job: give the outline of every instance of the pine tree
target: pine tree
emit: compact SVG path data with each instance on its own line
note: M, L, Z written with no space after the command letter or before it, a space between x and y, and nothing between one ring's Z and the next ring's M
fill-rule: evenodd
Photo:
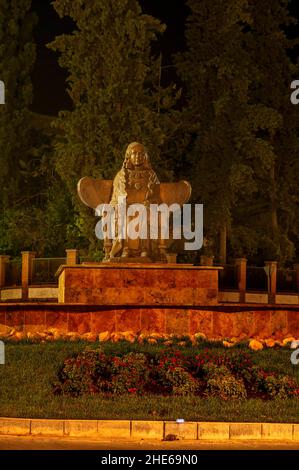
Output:
M164 89L159 84L159 72L160 60L152 57L151 45L166 28L156 19L142 13L140 6L136 0L56 0L54 6L60 17L70 16L76 25L73 34L58 36L49 47L60 53L59 64L68 71L68 91L73 102L73 111L62 111L55 125L59 129L61 137L56 146L57 169L72 194L77 208L79 223L85 236L89 238L92 248L96 247L93 227L95 223L91 211L87 210L78 202L75 190L78 179L87 175L99 178L112 178L121 166L126 146L132 141L139 140L148 147L151 160L158 173L171 176L171 166L168 161L163 160L161 150L173 134L175 125L169 112L175 100L175 92L169 88Z

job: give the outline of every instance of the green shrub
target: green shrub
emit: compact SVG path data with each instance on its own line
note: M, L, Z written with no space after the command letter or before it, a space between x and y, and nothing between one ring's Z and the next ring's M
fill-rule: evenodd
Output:
M111 359L102 352L102 350L96 350L88 348L74 357L69 358L65 360L63 366L58 373L59 383L54 385L54 393L58 394L62 393L77 396L88 393L91 394L108 391L110 389L110 385L112 369L112 364Z
M70 358L66 359L58 374L59 382L54 387L54 393L78 396L85 394L114 394L119 395L128 393L139 395L146 393L183 396L190 395L195 395L203 397L218 397L224 399L234 398L239 399L248 397L273 398L299 397L298 383L290 377L266 371L259 367L252 364L251 358L243 354L238 355L216 354L206 350L196 356L186 355L179 351L173 350L149 352L130 352L126 349L105 353L100 349L89 347Z
M218 366L212 363L208 363L202 368L206 374L206 387L205 396L210 397L218 397L222 399L241 399L246 398L247 394L243 379L241 378L238 379L233 376L230 371L226 366Z
M285 399L294 395L298 388L297 383L291 377L279 375L278 376L274 375L270 375L265 378L265 388L270 397L275 398L281 399Z
M111 390L113 393L120 394L127 393L140 394L144 392L149 378L149 369L146 354L130 352L122 358L118 357L114 357L112 360L112 367Z
M182 367L176 366L178 367L173 367L168 369L165 374L165 378L171 388L174 395L183 395L194 394L198 389L199 385L197 380L186 370Z

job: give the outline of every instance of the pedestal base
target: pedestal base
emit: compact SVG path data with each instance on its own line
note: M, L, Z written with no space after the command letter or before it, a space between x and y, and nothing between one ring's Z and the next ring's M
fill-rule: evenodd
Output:
M218 304L218 270L223 268L187 265L147 264L119 263L119 264L109 263L69 266L61 266L59 270L59 288L58 299L59 303L83 304L89 304L107 306L117 306L121 308L128 306L153 306L157 305L164 306L181 307Z

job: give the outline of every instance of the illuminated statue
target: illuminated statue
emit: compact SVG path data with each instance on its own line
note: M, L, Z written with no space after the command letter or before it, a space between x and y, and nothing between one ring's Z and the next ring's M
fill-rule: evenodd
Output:
M151 237L150 216L150 208L165 203L167 207L177 203L179 207L187 202L191 194L191 185L184 180L177 183L160 183L156 174L151 166L145 146L135 141L128 146L122 167L113 180L97 180L87 177L81 179L78 184L78 193L82 201L88 206L96 209L102 204L109 204L113 211L116 229L113 238L108 236L104 237L105 260L117 262L124 261L144 262L165 261L165 255L170 241L163 239L160 234L156 240ZM143 219L144 223L145 237L132 238L128 229L133 224L140 228ZM128 208L133 207L134 211L129 214L130 209L122 219L120 200ZM143 216L137 219L135 208L137 203L143 210ZM160 231L161 220L157 219L159 235Z

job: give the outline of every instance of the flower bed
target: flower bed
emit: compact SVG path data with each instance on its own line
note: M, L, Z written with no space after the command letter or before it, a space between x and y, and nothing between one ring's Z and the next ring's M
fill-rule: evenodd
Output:
M94 348L90 347L65 360L58 374L58 382L54 384L53 389L54 393L74 396L102 394L106 396L128 394L140 395L149 394L157 394L165 396L173 395L178 396L194 395L202 398L209 397L217 397L225 400L230 399L262 398L267 399L295 397L299 397L299 385L292 377L269 371L265 371L259 366L255 365L252 358L247 352L231 350L226 354L205 349L194 356L183 354L181 350L174 349L164 350L154 354L137 352L113 354L107 354L100 348Z

